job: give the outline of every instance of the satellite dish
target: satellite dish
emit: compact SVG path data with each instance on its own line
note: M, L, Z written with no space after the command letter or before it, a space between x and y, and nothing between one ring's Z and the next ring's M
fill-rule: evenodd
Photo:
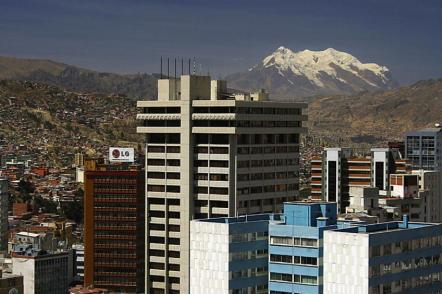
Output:
M8 293L11 294L17 294L20 292L15 288L11 288L13 289L10 289Z
M435 127L440 127L440 124L439 123L435 123Z

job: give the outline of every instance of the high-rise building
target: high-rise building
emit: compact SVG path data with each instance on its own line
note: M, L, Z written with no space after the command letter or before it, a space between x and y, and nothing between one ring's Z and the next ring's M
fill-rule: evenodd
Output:
M337 229L337 212L336 203L326 202L290 202L284 204L284 221L281 223L270 223L269 228L269 293L275 294L282 293L323 293L322 277L323 279L322 257L323 253L322 242L324 230Z
M0 253L6 253L8 249L8 217L9 203L8 180L0 177Z
M85 162L84 227L84 283L86 287L92 285L110 290L112 292L139 293L144 291L144 196L144 172L136 165L128 166L124 164L104 164L91 160Z
M190 293L201 294L262 293L268 293L268 235L269 223L280 221L280 214L259 214L253 215L225 218L217 218L194 220L190 223Z
M60 294L67 293L69 289L69 285L72 280L72 252L58 252L52 253L38 248L38 246L24 244L15 246L12 255L12 270L14 275L23 275L24 287L24 294L45 294L49 293Z
M268 96L264 91L248 94L230 94L224 81L213 81L207 76L182 75L180 79L159 79L158 84L158 99L154 101L138 101L140 112L136 117L143 122L136 131L145 135L146 141L146 259L146 293L189 293L189 224L192 219L216 217L232 217L238 215L281 211L283 202L298 197L299 137L306 130L301 123L308 118L302 113L307 104L266 101Z
M423 169L424 170L441 170L442 164L442 129L438 127L433 128L428 128L416 131L408 132L406 135L406 142L405 146L406 150L406 157L410 160L413 170Z
M311 162L311 193L312 199L329 201L338 203L338 211L344 214L346 207L350 206L349 191L350 187L355 186L365 187L370 186L385 190L389 189L389 175L393 173L404 173L408 171L409 167L406 160L402 159L399 152L395 149L379 148L372 148L369 155L359 155L355 154L354 150L347 148L325 148L321 156L313 158Z
M344 294L357 293L368 294L377 293L381 294L390 293L442 293L442 275L441 271L442 265L442 224L408 222L406 215L402 221L363 225L343 229L324 231L324 254L323 258L324 284L324 293L331 294Z

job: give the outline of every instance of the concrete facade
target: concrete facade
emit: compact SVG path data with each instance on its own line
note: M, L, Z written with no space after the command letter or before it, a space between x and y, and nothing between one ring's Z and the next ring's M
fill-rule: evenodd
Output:
M269 222L279 222L279 215L265 214L228 218L218 218L203 220L195 220L191 222L190 265L190 292L197 294L211 293L216 294L245 293L268 293L267 269L268 265L268 232Z
M324 232L324 293L333 294L361 293L370 294L403 293L441 293L442 289L441 277L442 263L441 257L442 251L442 225L427 223L409 223L406 216L402 222L392 222L358 226L350 228Z
M256 213L281 211L283 202L298 197L299 169L299 134L306 132L302 122L308 118L303 112L307 105L301 103L266 102L267 95L262 92L247 94L228 93L224 82L214 81L205 76L181 76L180 80L170 79L159 80L158 100L154 101L137 101L140 112L137 117L143 124L137 128L137 133L146 134L146 245L146 293L189 293L189 223L193 219L224 217Z
M433 128L429 128L416 131L408 132L405 139L406 156L411 162L413 170L423 169L424 170L441 170L442 164L442 129L438 127Z

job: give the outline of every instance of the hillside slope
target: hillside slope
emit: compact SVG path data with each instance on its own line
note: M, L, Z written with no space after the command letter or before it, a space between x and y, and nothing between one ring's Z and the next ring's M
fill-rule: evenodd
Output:
M309 105L309 124L312 132L330 140L342 140L348 144L360 142L384 142L402 138L405 132L411 130L434 125L434 123L442 122L442 79L419 81L413 85L391 90L349 96L345 95L324 97L313 100Z
M19 80L26 80L61 87L71 91L86 92L96 92L108 94L122 94L133 100L141 98L146 99L152 99L156 97L156 77L148 74L138 74L124 75L109 73L98 72L48 60L30 59L24 59L9 57L0 57L0 79Z

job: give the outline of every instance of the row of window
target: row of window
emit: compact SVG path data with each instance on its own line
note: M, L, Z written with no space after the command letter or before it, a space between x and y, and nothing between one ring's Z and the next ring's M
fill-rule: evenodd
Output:
M268 270L267 266L265 267L261 267L248 269L232 272L229 273L229 278L232 279L236 279L253 277L258 276L264 276L268 274Z
M282 171L280 172L256 173L250 174L238 174L237 178L238 182L245 181L270 180L273 179L278 179L295 178L299 176L299 171L293 171L285 172L287 171Z
M256 147L238 147L237 149L237 153L241 155L248 154L271 154L292 153L299 152L299 146L292 146L294 145L287 146L283 145L285 146L276 146Z
M299 188L299 184L278 184L276 185L260 186L252 187L238 188L237 191L237 195L260 194L263 193L278 192L293 191L297 191Z
M259 240L267 240L268 236L268 232L266 231L262 232L242 233L233 234L229 236L230 242L231 243L247 242Z
M272 245L291 246L312 247L318 247L318 241L317 239L309 238L289 237L274 237L273 235L270 239L270 244Z
M318 265L318 258L314 257L300 256L295 256L283 255L271 254L270 257L270 262L286 263L303 265L316 266Z
M221 160L209 160L211 161L205 160L194 160L194 167L208 167L210 163L210 167L220 167L225 168L229 167L229 161Z
M265 257L267 257L268 251L267 249L257 249L259 250L254 250L237 252L229 253L229 261L233 261L248 260Z
M430 274L411 278L407 279L397 280L391 283L386 283L379 285L373 286L369 288L369 294L377 294L384 293L382 294L398 293L409 290L413 289L417 292L421 292L417 288L433 284L434 283L439 283L442 279L442 273L432 273ZM441 293L437 291L435 291L430 293Z
M241 134L237 136L237 141L238 145L246 145L253 144L251 145L262 144L299 144L299 134Z
M147 149L148 153L180 153L180 146L148 146Z
M317 285L318 283L318 279L316 276L300 275L293 274L277 273L271 272L270 275L270 281L273 282L282 282L297 283L302 284Z
M264 107L238 107L214 106L212 107L193 107L193 113L226 113L249 114L266 114L289 115L302 115L302 108L278 108L268 107L270 108Z
M228 154L229 152L229 148L227 147L205 147L197 146L199 147L194 147L194 153L199 154Z
M433 247L442 245L442 236L435 236L431 237L425 237L416 239L408 240L376 246L370 247L370 256L372 257L379 256L383 256L416 250L420 250L418 249Z
M150 210L149 213L149 217L164 218L165 216L165 211ZM169 211L167 212L168 218L172 218L179 219L180 217L180 212Z
M239 160L237 163L237 167L240 168L260 167L279 166L286 166L299 165L299 158L281 158L283 159L279 159L257 160Z
M164 192L179 193L180 191L180 186L176 185L149 185L151 184L147 185L147 191L154 192Z
M202 180L206 181L210 179L210 181L228 181L228 174L212 174L202 173L198 173L194 175L194 179L197 180Z
M195 186L194 189L194 193L199 194L213 194L224 195L228 195L228 188L216 187L209 187L199 186Z
M193 126L198 127L233 127L256 128L260 127L267 128L275 128L298 127L302 127L302 121L265 121L257 120L259 121L249 120L218 120L193 120ZM180 121L174 120L166 120L154 121L156 120L148 121L145 120L145 126L179 126Z
M441 264L441 257L439 254L437 255L423 257L419 257L406 260L399 261L386 264L371 266L370 269L370 276L378 276L393 273L403 272L408 270L415 269L423 268L435 265Z
M180 160L178 159L166 159L168 160L162 159L148 159L147 161L147 165L150 166L180 166Z

